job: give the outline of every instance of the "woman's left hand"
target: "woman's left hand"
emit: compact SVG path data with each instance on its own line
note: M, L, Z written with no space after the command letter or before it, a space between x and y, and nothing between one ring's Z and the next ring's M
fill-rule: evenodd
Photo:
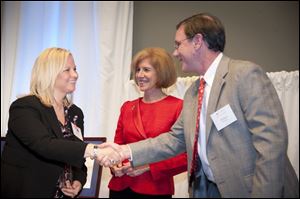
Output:
M80 191L82 187L81 183L79 181L75 180L71 185L70 181L66 181L66 186L61 189L63 193L67 196L69 196L73 198L77 196Z

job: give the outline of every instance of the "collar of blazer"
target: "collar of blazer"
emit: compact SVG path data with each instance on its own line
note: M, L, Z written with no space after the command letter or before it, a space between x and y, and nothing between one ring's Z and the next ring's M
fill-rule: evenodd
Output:
M139 99L134 101L134 105L133 103L131 110L132 110L132 116L134 123L134 124L136 127L139 133L142 137L146 139L147 138L143 125L141 117L140 108L139 103L140 105L140 100L143 98L139 98Z
M217 110L216 109L216 108L220 98L221 92L222 89L225 84L226 83L225 78L228 73L229 66L230 62L230 60L227 56L223 56L218 66L212 85L210 93L209 100L207 106L207 114L208 116ZM208 142L209 136L211 130L212 124L212 120L208 119L206 121L206 142Z
M220 81L222 84L225 80L224 79L227 74L229 69L228 70L229 66L230 58L225 55L224 54L219 64L214 78L212 87L217 84L215 83L216 81L218 85ZM200 82L200 76L195 82L193 90L195 92L192 92L196 95L198 94L198 90Z

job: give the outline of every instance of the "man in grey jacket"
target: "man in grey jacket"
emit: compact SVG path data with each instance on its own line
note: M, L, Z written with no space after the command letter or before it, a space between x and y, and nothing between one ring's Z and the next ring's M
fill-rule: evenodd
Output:
M299 183L295 172L287 156L288 133L283 110L275 89L264 71L257 65L248 61L234 60L223 54L225 43L225 33L223 25L218 18L206 13L201 13L188 18L178 24L175 39L175 50L173 54L182 64L183 71L196 73L205 80L204 94L201 108L197 117L197 111L200 79L193 83L184 96L184 103L182 112L179 118L172 128L171 132L165 133L155 138L120 146L113 143L107 143L101 146L110 148L121 153L122 159L130 158L131 162L134 167L168 158L186 151L188 155L188 171L191 171L193 162L199 162L194 173L189 172L191 197L299 197ZM108 157L101 160L102 165L109 166L119 161ZM199 126L199 136L195 136L197 122ZM196 156L193 155L194 147L197 147ZM198 161L193 160L194 156Z

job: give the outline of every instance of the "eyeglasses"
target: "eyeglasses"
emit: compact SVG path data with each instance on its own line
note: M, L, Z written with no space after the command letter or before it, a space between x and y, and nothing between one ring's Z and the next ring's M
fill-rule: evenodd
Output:
M194 37L189 37L180 41L175 41L174 48L177 50L184 41L190 39Z

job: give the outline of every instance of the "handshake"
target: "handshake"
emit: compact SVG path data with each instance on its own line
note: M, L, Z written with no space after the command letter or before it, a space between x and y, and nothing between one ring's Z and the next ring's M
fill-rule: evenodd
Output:
M150 169L149 165L144 165L137 167L133 168L129 162L122 162L123 160L132 159L130 147L127 145L119 145L115 143L108 142L98 145L94 145L93 149L94 149L92 158L96 161L101 165L106 167L110 167L112 172L113 172L114 176L119 177L126 175L133 177L138 176L150 170Z
M101 165L107 167L112 167L120 164L123 160L130 159L131 159L131 154L130 147L127 145L119 145L115 143L109 142L108 142L98 145L88 144L87 149L89 155L87 155L96 161Z

